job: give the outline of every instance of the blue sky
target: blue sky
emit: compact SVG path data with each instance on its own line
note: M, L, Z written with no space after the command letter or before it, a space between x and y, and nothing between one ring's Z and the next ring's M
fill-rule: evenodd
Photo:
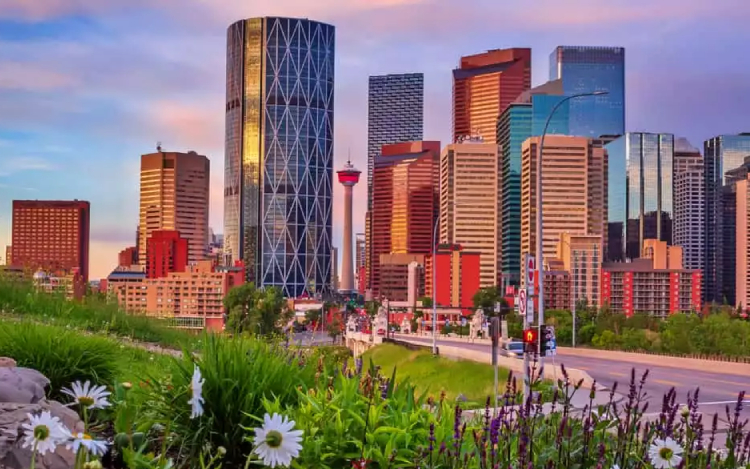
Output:
M750 131L750 28L750 2L744 0L293 0L0 0L0 247L10 243L11 199L86 199L92 203L91 278L103 277L116 265L118 251L133 243L137 220L139 154L153 151L158 140L167 150L194 150L209 156L212 164L211 225L219 233L222 229L225 32L229 23L244 17L277 15L307 17L331 23L337 26L335 151L337 168L343 164L350 149L354 165L366 169L367 75L416 71L425 73L425 139L447 142L450 137L451 73L460 56L495 48L533 47L533 84L541 84L548 76L548 54L558 45L602 45L626 47L626 117L628 131L673 132L701 148L703 140L717 134ZM362 231L366 186L362 180L355 193L355 229ZM342 219L341 204L333 203L335 222ZM335 244L340 246L341 224L334 224ZM335 196L343 194L337 185Z

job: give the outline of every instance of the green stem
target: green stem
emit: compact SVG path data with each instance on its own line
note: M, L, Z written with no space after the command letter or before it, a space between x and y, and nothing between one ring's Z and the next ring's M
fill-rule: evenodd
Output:
M161 453L159 459L159 467L161 467L165 457L166 452L167 440L170 430L171 422L172 424L171 420L168 420L165 427L165 431L162 443L161 449Z
M37 452L38 441L35 441L34 444L32 452L32 456L30 465L30 469L34 469L35 467L36 458Z

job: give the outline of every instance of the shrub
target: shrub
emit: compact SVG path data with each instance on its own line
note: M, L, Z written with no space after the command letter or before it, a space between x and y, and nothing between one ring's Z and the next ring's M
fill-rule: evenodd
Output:
M113 384L118 368L117 356L119 349L115 344L104 338L82 335L76 332L58 327L41 325L24 322L0 322L0 356L12 357L20 366L36 369L50 379L50 398L67 401L69 398L62 398L61 389L78 380L83 381L89 380L95 383L107 385Z
M171 376L155 377L147 390L156 419L179 435L180 453L195 462L206 444L216 447L222 446L227 449L226 460L228 467L239 467L251 447L243 441L243 427L255 425L254 417L263 416L263 398L276 398L284 405L296 403L298 386L305 389L314 382L318 366L323 369L318 376L323 376L325 366L322 358L317 362L306 360L301 351L295 352L278 344L239 337L230 338L207 334L200 357L186 356L182 359L174 359ZM205 380L203 391L205 413L200 419L190 419L190 407L187 403L194 365L198 365Z

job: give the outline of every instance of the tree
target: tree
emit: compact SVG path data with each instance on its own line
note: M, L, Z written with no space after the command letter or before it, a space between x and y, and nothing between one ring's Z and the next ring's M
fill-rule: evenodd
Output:
M291 320L291 313L287 307L280 289L274 287L258 290L253 283L247 283L230 290L224 300L224 304L229 312L226 325L227 330L237 333L249 332L267 336L275 334L280 332L280 326Z
M328 334L332 339L333 343L335 343L338 336L340 336L342 332L342 323L338 315L334 315L331 321L327 326L327 330Z
M317 324L320 320L322 314L320 309L313 309L305 312L305 319L308 324Z
M508 303L502 296L500 288L495 286L491 287L485 287L478 290L474 295L472 299L473 301L474 309L481 309L486 317L492 317L496 316L494 308L496 303L500 303L500 315L505 316L510 310Z

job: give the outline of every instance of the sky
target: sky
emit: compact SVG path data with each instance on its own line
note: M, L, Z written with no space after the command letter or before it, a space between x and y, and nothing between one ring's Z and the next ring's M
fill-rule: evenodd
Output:
M91 201L91 279L105 277L116 265L118 251L134 243L138 212L139 155L153 152L158 141L169 151L194 150L211 158L210 226L218 233L223 229L224 100L226 27L238 19L259 16L306 17L336 25L335 116L335 170L343 165L350 151L354 165L366 172L367 76L421 71L425 76L425 139L448 143L451 137L451 72L461 56L505 47L532 47L532 85L547 81L550 52L558 45L622 46L626 48L626 126L628 131L670 132L687 138L696 148L713 135L750 131L750 3L746 0L139 0L0 0L0 248L10 243L12 199L79 199ZM334 183L334 246L341 246L343 212L342 187ZM363 232L366 183L363 179L355 189L355 231Z

